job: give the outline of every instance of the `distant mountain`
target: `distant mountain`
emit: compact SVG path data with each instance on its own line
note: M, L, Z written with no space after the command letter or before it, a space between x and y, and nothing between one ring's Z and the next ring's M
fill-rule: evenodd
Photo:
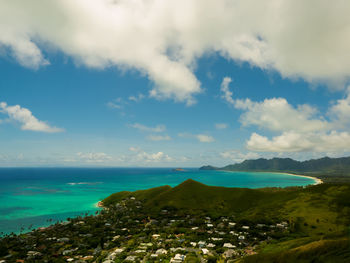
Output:
M328 177L330 176L335 177L345 177L350 178L350 157L334 158L325 157L320 159L314 159L302 162L294 160L290 158L280 158L266 159L262 158L254 160L246 160L241 163L229 165L221 168L217 168L212 166L204 166L199 169L201 170L214 170L237 171L260 171L283 172L300 173L312 175L319 177L325 176Z
M209 165L205 166L203 166L198 169L202 170L216 170L220 169L220 168Z

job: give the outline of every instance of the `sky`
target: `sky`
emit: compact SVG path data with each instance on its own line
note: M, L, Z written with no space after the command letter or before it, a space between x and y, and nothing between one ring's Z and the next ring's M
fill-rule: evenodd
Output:
M205 165L223 166L249 159L283 157L304 160L326 156L337 157L350 155L350 30L350 1L325 1L273 0L269 1L237 0L180 0L174 1L152 0L30 0L24 1L0 1L0 167L55 166L190 167Z

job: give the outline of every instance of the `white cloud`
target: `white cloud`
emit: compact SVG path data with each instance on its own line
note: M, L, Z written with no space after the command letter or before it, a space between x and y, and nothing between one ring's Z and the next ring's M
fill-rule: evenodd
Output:
M129 150L136 153L136 154L130 157L131 158L133 162L144 163L164 162L168 162L173 161L173 158L172 158L168 155L160 151L155 153L148 153L144 151L137 147L130 147Z
M216 129L221 130L222 129L226 129L228 126L228 124L226 123L216 123L215 126Z
M107 106L112 109L118 109L120 110L124 108L124 106L126 103L122 98L118 98L114 100L107 103Z
M171 137L167 135L150 135L146 138L149 140L154 141L167 141L171 140Z
M131 124L130 127L137 129L141 131L150 132L154 132L158 133L163 132L166 130L166 126L164 125L158 125L154 127L150 127L137 123L133 123L135 124Z
M232 97L233 93L230 91L229 86L229 85L232 81L233 80L229 77L224 77L222 83L221 82L221 87L220 89L222 93L222 96L220 96L230 104L234 104L234 101Z
M261 102L254 102L249 99L241 100L240 99L234 100L234 107L245 112L240 116L240 120L243 126L255 126L261 129L271 131L275 133L281 133L270 138L254 132L248 140L246 145L249 150L264 152L325 152L334 154L334 152L344 152L350 150L350 143L348 143L350 136L350 87L345 98L338 100L331 106L326 114L329 119L319 114L317 109L311 106L306 104L295 107L288 103L286 99L282 98L278 98L266 99Z
M128 98L130 101L139 102L145 98L145 95L144 95L140 93L139 94L135 96L133 95L134 96L129 96Z
M328 114L332 119L333 117L334 126L339 128L343 128L349 126L350 122L350 87L348 87L346 97L343 99L338 100L335 104L330 107Z
M150 1L142 0L101 0L97 1L71 0L52 1L25 0L0 1L0 46L24 66L36 68L49 63L42 53L57 50L74 59L77 64L95 68L103 68L115 66L123 70L136 69L154 83L150 95L159 98L173 98L193 104L193 95L201 91L199 82L194 74L196 60L205 54L218 53L230 60L248 63L266 70L277 70L283 77L302 78L310 82L323 81L340 85L350 78L350 32L349 1L340 1L333 5L325 0L297 1L291 0L273 0L266 2L251 0L230 1L190 0L167 1L159 0Z
M203 134L198 134L194 136L201 142L208 143L213 142L216 140L211 136Z
M101 163L105 162L113 160L112 159L112 157L102 152L87 152L89 153L78 152L76 155L78 156L79 160L84 162L91 163ZM74 158L73 160L75 161Z
M243 126L249 126L254 125L260 128L275 131L288 131L309 132L329 129L330 125L327 121L317 118L317 109L314 108L308 105L300 105L296 108L289 104L285 98L273 98L271 99L266 99L261 102L254 102L249 99L241 100L235 100L234 104L237 109L243 110L246 112L241 115L240 120Z
M208 143L214 142L215 140L212 136L204 134L199 134L183 133L179 133L178 135L179 137L188 138L194 138L198 140L199 142Z
M17 122L21 124L21 129L24 130L36 131L52 133L61 132L63 131L63 129L49 126L48 124L44 122L39 120L34 116L33 115L31 111L26 108L24 108L19 105L12 106L8 106L6 102L0 102L0 112L4 114L8 115L9 120Z
M235 150L229 150L227 151L221 152L220 155L223 158L228 159L234 162L241 162L245 160L256 159L260 157L260 155L259 154L255 152L251 152L243 153L239 151Z
M276 136L271 139L269 139L256 133L253 133L250 138L247 142L247 148L250 150L264 152L330 152L349 151L350 147L350 133L346 132L341 132L334 131L327 133L309 133L305 134L294 132L285 132L278 136Z

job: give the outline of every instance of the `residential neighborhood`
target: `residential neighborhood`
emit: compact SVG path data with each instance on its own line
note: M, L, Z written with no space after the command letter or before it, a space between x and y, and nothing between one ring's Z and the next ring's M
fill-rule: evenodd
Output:
M97 215L74 218L45 228L41 228L28 233L6 236L0 240L1 250L0 263L11 262L97 262L103 263L122 262L230 262L238 258L256 253L256 248L265 242L271 242L289 233L289 225L287 221L277 222L263 222L255 223L247 221L241 222L235 220L235 215L215 217L205 216L201 214L184 214L179 211L163 209L159 214L150 216L143 208L143 203L132 196L112 206L105 207Z

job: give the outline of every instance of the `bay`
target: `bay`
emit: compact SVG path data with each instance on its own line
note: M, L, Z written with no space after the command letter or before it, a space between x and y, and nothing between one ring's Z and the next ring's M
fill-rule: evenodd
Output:
M184 171L175 171L171 168L0 168L0 233L4 234L25 232L38 227L47 226L55 222L62 221L69 217L94 213L100 209L96 206L97 202L116 192L123 191L132 191L165 185L175 186L190 178L208 185L251 188L272 187L303 186L316 183L314 179L279 173L207 171L189 168Z

